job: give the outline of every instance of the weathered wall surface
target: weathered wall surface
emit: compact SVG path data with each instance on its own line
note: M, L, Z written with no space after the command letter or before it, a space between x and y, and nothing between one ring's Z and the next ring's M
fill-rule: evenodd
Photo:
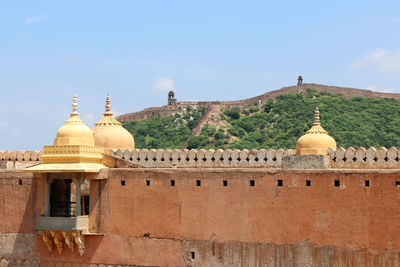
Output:
M346 249L328 246L315 246L306 240L293 244L285 244L279 245L271 243L248 243L233 241L219 242L215 240L209 240L205 241L197 240L188 240L183 242L183 249L185 258L188 266L198 267L209 266L231 266L244 267L248 266L285 267L305 267L338 266L360 266L364 267L389 266L400 266L400 251L384 251L377 253L365 248L358 249L344 248Z
M36 206L35 206L37 191L38 190L36 181L33 178L32 174L9 170L0 170L0 233L31 233L34 229L34 222L36 219Z

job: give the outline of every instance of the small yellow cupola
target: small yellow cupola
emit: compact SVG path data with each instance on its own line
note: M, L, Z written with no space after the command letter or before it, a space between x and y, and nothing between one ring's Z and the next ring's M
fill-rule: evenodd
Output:
M79 118L79 114L77 110L77 97L74 93L72 108L72 112L69 119L65 123L62 127L58 130L57 135L54 141L54 145L60 146L69 145L85 145L94 146L95 143L92 131L89 127L85 125L83 121Z
M109 153L111 149L134 149L135 144L132 134L122 127L122 124L116 120L111 111L110 100L108 94L107 96L104 115L102 119L96 123L92 130L94 137L96 146L100 146L104 147L106 153Z
M328 135L328 132L323 129L320 122L319 111L318 107L316 107L314 119L314 123L310 130L307 131L306 134L299 138L297 142L296 151L296 155L308 155L317 154L328 155L328 148L336 149L336 141L332 137Z
M79 117L77 110L77 98L75 94L73 98L72 111L70 117L58 131L55 139L53 145L43 147L42 164L27 168L26 171L41 172L99 172L100 169L106 167L102 164L104 148L100 146L95 146L95 140L91 129L85 125L83 121Z

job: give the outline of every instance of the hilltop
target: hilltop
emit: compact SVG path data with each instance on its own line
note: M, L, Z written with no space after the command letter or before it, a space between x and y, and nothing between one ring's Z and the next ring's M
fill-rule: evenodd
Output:
M147 108L141 111L123 114L118 116L117 119L121 122L136 120L146 120L155 117L165 117L176 113L180 109L189 106L196 107L203 106L208 109L216 105L221 108L228 109L235 107L245 108L256 103L263 106L269 99L275 99L276 97L290 93L303 93L308 89L312 89L319 92L326 92L343 95L345 98L349 98L357 96L361 96L373 98L392 98L400 100L400 94L392 93L375 92L370 90L334 86L330 86L312 83L299 83L297 85L293 86L284 87L280 89L267 92L258 96L241 100L231 101L178 101L174 98L175 96L173 91L168 92L168 104L163 106Z
M318 106L321 112L321 119L323 127L336 139L338 146L349 147L390 146L400 146L400 102L397 94L386 94L360 90L367 96L354 96L354 91L345 95L306 88L296 92L288 92L270 98L263 103L259 101L254 101L250 104L238 106L228 106L221 102L213 105L193 107L189 105L185 108L179 107L181 111L165 117L153 118L142 121L134 121L124 122L124 126L134 135L137 148L231 148L246 149L275 148L295 148L296 140L312 126L314 106ZM396 95L396 99L391 97Z

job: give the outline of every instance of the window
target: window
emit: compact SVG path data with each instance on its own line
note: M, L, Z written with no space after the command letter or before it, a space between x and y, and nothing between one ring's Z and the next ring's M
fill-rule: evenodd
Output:
M172 187L175 186L175 180L171 180L170 182Z
M253 187L255 186L255 180L250 180L249 183L250 181L250 186Z
M277 186L282 187L283 185L283 180L279 180L281 179L277 180Z
M146 180L146 186L150 186L150 180Z
M340 180L334 180L334 186L336 187L340 187Z
M83 203L84 205L84 213L85 215L89 215L90 208L89 210L90 204L90 199L88 195L86 195L85 194Z
M193 250L191 253L191 257L194 261L195 257L195 252Z
M225 188L228 184L228 181L227 180L223 180L223 185Z
M200 187L201 185L201 180L196 180L196 186Z
M370 185L370 181L369 180L365 180L365 187L369 187Z
M121 180L121 186L125 186L126 184L125 185L125 180Z
M400 186L400 181L396 181L396 187L399 188Z
M23 184L22 180L20 179L19 178L18 184L21 185Z
M306 186L309 187L311 186L311 180L306 180Z

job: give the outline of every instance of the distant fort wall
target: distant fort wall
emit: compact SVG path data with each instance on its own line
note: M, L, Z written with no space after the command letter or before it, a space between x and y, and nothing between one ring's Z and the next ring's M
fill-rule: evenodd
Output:
M375 92L370 90L324 85L312 83L304 83L299 85L284 87L278 90L268 92L258 96L241 100L231 101L184 101L176 102L171 105L167 105L159 107L155 107L147 108L141 111L123 114L117 117L118 120L122 122L133 120L145 120L154 117L162 117L171 115L178 111L179 107L194 106L203 106L207 107L210 105L219 105L223 108L229 108L237 106L240 107L246 107L256 103L265 104L270 99L272 99L284 94L304 92L309 88L318 91L324 91L336 94L342 94L345 98L349 98L357 96L376 98L389 98L400 99L400 94L393 93Z

